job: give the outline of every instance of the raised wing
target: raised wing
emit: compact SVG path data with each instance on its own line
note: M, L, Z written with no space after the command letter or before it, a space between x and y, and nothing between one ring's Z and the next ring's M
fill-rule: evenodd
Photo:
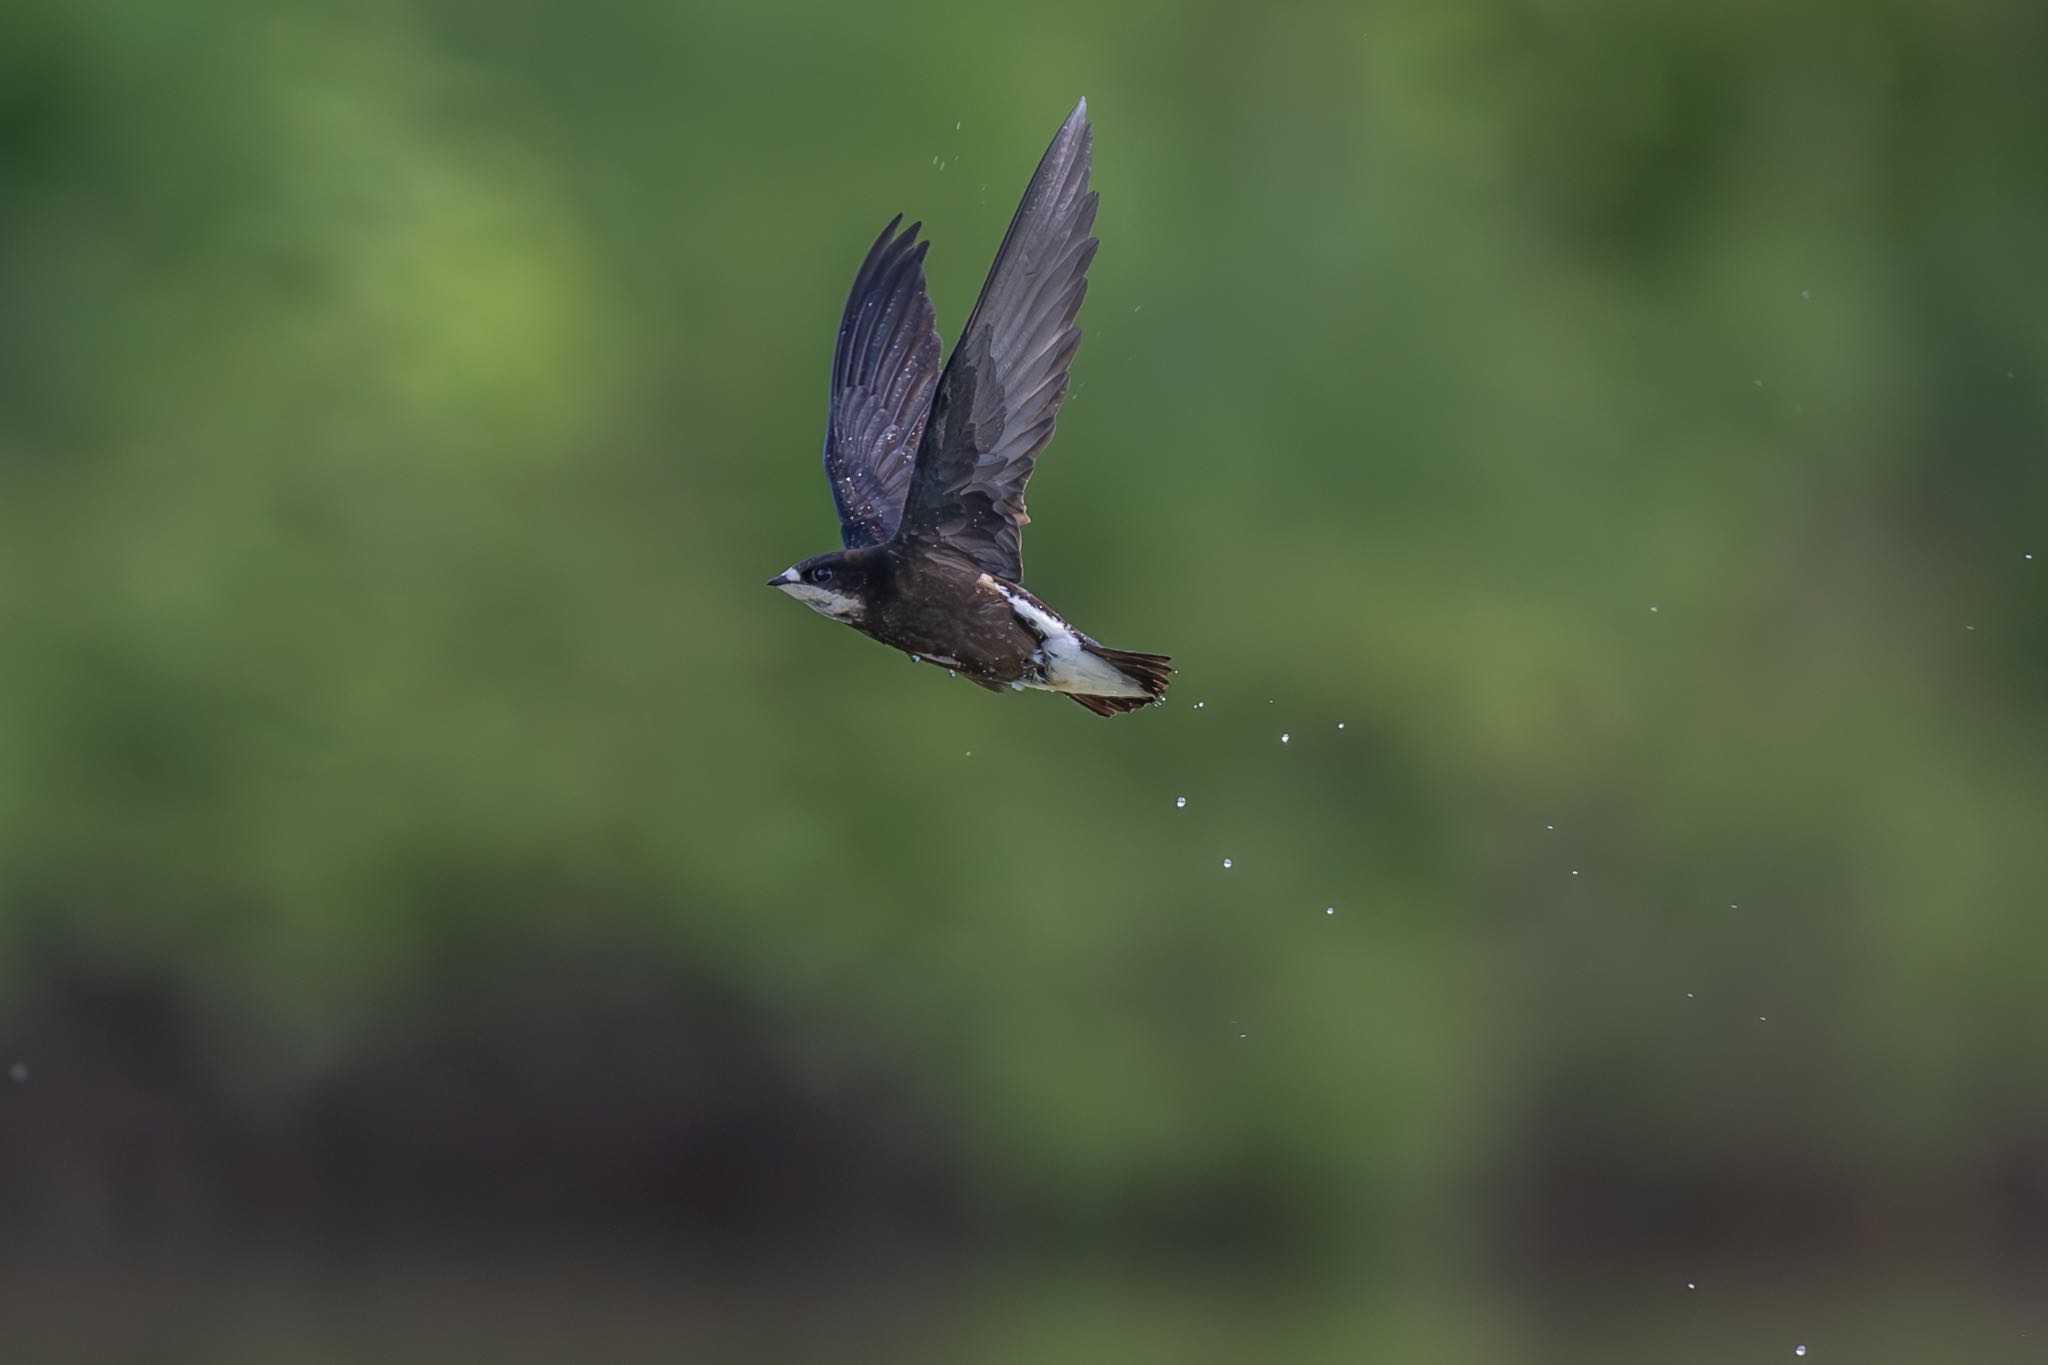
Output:
M840 519L844 547L850 549L885 543L896 533L939 370L941 346L921 266L929 243L916 242L921 223L912 223L898 234L899 214L876 240L858 272L847 301L835 346L824 464Z
M1083 99L1068 117L1045 154L1010 225L984 288L944 370L916 462L900 534L946 545L967 555L988 572L1015 582L1021 577L1021 527L1028 519L1023 496L1037 457L1050 440L1081 333L1073 324L1086 290L1085 273L1098 244L1090 234L1098 197L1087 189L1093 139Z

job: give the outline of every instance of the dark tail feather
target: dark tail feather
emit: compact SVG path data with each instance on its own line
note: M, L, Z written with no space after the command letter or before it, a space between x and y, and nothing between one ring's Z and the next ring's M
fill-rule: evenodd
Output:
M1114 697L1071 694L1073 700L1099 715L1107 716L1137 709L1150 704L1164 694L1174 671L1167 656L1114 650L1089 642L1086 646L1091 653L1109 663L1125 676L1145 690L1144 697Z

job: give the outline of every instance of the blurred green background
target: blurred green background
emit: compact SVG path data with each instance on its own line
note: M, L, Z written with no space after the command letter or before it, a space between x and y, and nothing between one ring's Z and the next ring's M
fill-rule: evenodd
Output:
M0 1057L0 1289L14 1360L225 1361L677 1359L1660 1361L2038 1359L2048 1327L2048 840L2048 266L2048 10L2028 3L1765 3L887 4L13 0L0 17ZM924 218L942 332L959 325L1042 145L1080 94L1097 122L1098 256L1072 398L1033 489L1026 581L1104 641L1177 657L1169 706L1109 722L1042 695L992 697L817 620L760 583L836 538L818 457L832 331L854 266L891 213Z

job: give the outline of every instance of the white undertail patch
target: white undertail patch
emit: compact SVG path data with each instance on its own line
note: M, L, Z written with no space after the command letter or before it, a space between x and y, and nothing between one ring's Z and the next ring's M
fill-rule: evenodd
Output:
M1038 655L1042 668L1042 679L1025 678L1022 685L1062 693L1110 697L1147 697L1151 695L1143 686L1100 657L1088 651L1075 631L1059 618L999 582L995 584L1020 620L1043 639Z

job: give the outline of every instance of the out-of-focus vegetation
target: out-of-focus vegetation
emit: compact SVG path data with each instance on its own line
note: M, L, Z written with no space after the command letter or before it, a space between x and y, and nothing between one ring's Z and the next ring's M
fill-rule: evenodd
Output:
M1299 1359L1703 1358L1856 1340L1863 1359L1928 1359L1928 1330L1995 1360L2042 1326L1978 1304L2048 1259L2048 727L2047 9L2025 3L1153 5L361 4L14 0L0 32L0 1065L0 1234L22 1264L206 1256L578 1255L747 1261L759 1278L889 1264L899 1306L932 1263L990 1275L950 1328L899 1345L959 1359L1199 1358L1231 1293L1285 1278L1333 1287L1242 1328ZM1078 94L1097 119L1098 256L1073 395L1033 490L1027 581L1108 643L1177 656L1170 706L1108 723L1046 696L990 696L828 626L759 585L836 534L817 458L832 330L853 266L892 212L925 219L942 331L962 319L1038 151ZM1905 1280L1963 1298L1891 1333L1875 1286ZM266 1309L235 1349L279 1361L299 1349ZM569 1317L628 1289L542 1274ZM476 1308L408 1277L403 1323ZM1558 1275L1595 1306L1554 1318ZM1438 1297L1370 1309L1418 1276ZM1148 1284L1208 1285L1167 1310Z

